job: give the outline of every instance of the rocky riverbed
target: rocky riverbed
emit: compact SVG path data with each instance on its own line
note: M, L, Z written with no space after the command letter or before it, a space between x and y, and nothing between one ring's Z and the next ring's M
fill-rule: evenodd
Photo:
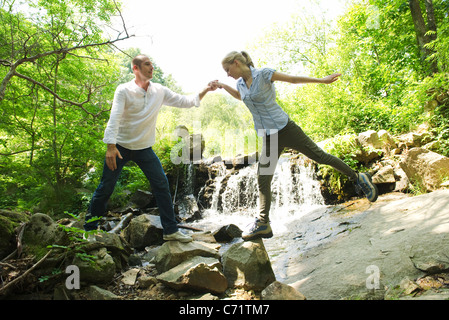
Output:
M49 215L0 210L0 297L4 299L104 299L135 300L253 299L307 299L311 300L348 299L447 299L449 256L446 246L449 223L447 179L449 175L449 159L430 150L433 145L424 134L409 134L394 140L385 132L370 131L359 135L353 142L360 146L357 159L368 166L382 194L374 204L343 190L339 195L329 193L329 185L317 183L315 168L294 155L281 161L273 182L274 199L272 213L273 238L243 243L239 233L253 218L256 211L255 166L247 163L251 156L225 161L218 159L189 166L190 181L175 193L175 208L184 232L191 233L195 241L188 244L164 243L157 208L152 207L152 194L142 191L133 197L134 204L108 213L101 221L102 231L87 235L81 230L83 217L70 217L55 222ZM336 198L352 200L335 204ZM414 197L409 191L422 194Z
M118 236L97 235L97 240L86 245L85 251L97 250L95 254L104 257L108 251L114 261L120 256L128 256L128 264L119 268L103 269L101 277L95 272L90 279L83 278L80 290L68 290L66 282L69 274L60 273L52 275L55 261L59 261L56 255L41 265L23 279L18 293L17 288L2 298L25 299L74 299L165 300L226 299L261 300L263 289L273 282L283 286L276 294L287 290L289 295L282 293L284 299L297 299L301 297L311 300L365 299L449 299L449 253L447 247L449 232L449 190L439 190L424 195L412 196L400 193L384 194L373 204L361 199L315 210L297 220L290 221L288 228L276 230L273 238L257 242L245 243L237 238L226 244L216 242L210 232L189 231L197 240L189 244L169 243L151 246L141 251L130 251L116 243ZM19 259L9 259L1 261L3 287L25 270L29 270L35 262L27 255ZM253 260L246 261L250 271L244 279L232 274L232 270L244 269L228 262L228 272L223 267L226 259L242 260L241 257L258 251ZM192 263L184 269L171 269L181 264L177 260ZM259 276L252 280L248 276L251 272ZM226 258L224 251L235 251ZM25 283L32 292L22 288ZM192 265L197 265L197 270L192 272ZM209 277L205 283L200 283L205 277ZM109 248L102 253L100 247ZM223 246L222 251L216 249Z

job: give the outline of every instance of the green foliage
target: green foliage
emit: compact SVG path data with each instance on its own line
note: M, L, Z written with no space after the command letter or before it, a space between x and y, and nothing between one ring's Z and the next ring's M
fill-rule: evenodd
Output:
M278 101L283 108L312 138L319 141L348 133L359 133L364 131L385 129L394 134L408 132L424 122L430 123L440 143L440 152L448 156L449 120L448 101L433 110L426 110L425 105L437 96L448 92L449 36L448 2L444 0L433 0L438 37L425 46L434 52L424 60L420 50L408 1L398 0L353 0L335 25L325 19L323 14L312 13L317 3L310 1L307 7L283 25L275 25L250 47L251 57L259 63L259 67L268 66L283 72L320 77L336 72L342 73L341 80L331 85L313 85L297 86L276 84L279 92ZM338 150L334 148L331 152L344 160L355 169L360 169L352 156L351 150ZM331 170L330 175L336 189L341 189L339 173ZM431 62L437 60L439 72L431 74ZM427 16L423 3L422 11L426 22ZM318 7L317 12L324 12Z
M323 150L341 159L355 171L363 172L367 169L355 159L361 152L361 147L358 143L356 134L352 133L348 133L343 135L337 135L330 139L326 140L321 143ZM340 194L345 194L345 188L349 183L349 179L347 177L331 167L326 165L318 165L320 173L332 190L336 191Z
M115 82L119 75L119 69L115 55L108 47L98 44L107 41L102 37L101 24L108 23L115 10L114 1L49 1L29 1L25 4L3 1L0 10L2 21L8 22L0 26L1 41L0 56L2 63L0 78L5 86L4 97L0 102L2 111L0 115L0 188L4 195L1 205L7 207L15 207L25 210L39 210L59 213L79 207L82 199L75 190L82 187L82 177L98 164L100 157L104 156L101 140L115 86ZM77 48L66 52L60 48ZM12 71L15 76L7 81ZM93 14L97 19L89 19Z
M93 264L97 258L96 256L86 253L85 248L89 243L87 236L96 234L101 231L96 230L88 231L75 227L71 227L60 224L59 227L66 232L70 241L70 244L66 246L64 245L50 245L46 248L53 249L59 249L65 252L66 256L71 258L76 257L82 260ZM83 222L81 218L74 214L65 211L64 213L79 223ZM94 217L94 218L87 220L86 223L96 221L100 219L99 217ZM45 281L45 275L43 279Z
M258 150L258 143L251 114L243 104L238 102L229 96L219 93L210 93L204 97L199 108L182 109L167 107L163 107L159 115L157 125L157 141L159 141L155 149L160 149L162 154L164 149L169 153L170 148L178 143L178 137L174 136L175 128L179 125L184 125L188 128L190 133L201 133L205 141L205 149L203 154L206 158L218 155L233 157L239 154L247 154ZM168 157L165 157L167 161L166 165L168 165Z
M304 73L318 78L334 72L343 73L340 81L329 86L313 85L300 86L282 91L278 97L279 102L292 118L303 126L306 132L316 139L325 139L346 131L361 132L370 129L387 129L393 133L407 132L426 119L422 109L428 98L422 95L426 90L427 64L421 60L409 7L407 2L396 0L353 1L332 32L331 23L304 11L299 15L294 15L291 20L283 25L276 25L252 46L263 50L254 50L261 66L268 65L285 72ZM435 56L442 70L447 69L448 61L447 57L448 39L447 1L433 1L438 25L438 39L430 45L435 49ZM432 84L437 85L435 79Z
M23 1L5 0L0 2L0 152L0 207L56 213L84 211L92 193L97 185L102 171L105 149L102 139L115 89L118 84L131 80L130 58L140 53L140 49L128 49L125 54L112 51L106 31L121 4L113 0L37 0ZM427 103L448 92L449 40L449 1L433 0L437 28L436 39L426 45L432 54L424 59L418 46L408 0L353 0L337 22L329 21L316 0L283 24L272 25L248 50L258 66L269 66L283 72L321 77L334 72L342 73L340 80L330 85L309 85L301 86L277 84L279 105L315 140L321 141L333 137L342 137L328 151L343 159L354 169L363 170L354 159L355 147L342 138L371 129L385 129L392 133L404 133L424 122L429 123L440 144L440 152L449 157L449 99L434 109L427 107ZM230 157L260 150L261 142L254 129L251 115L243 104L222 93L211 93L203 99L200 108L182 109L163 107L158 118L155 150L169 175L180 169L170 159L171 150L180 140L172 134L178 125L185 125L191 133L202 133L205 143L204 156ZM123 204L129 191L149 188L148 182L138 167L130 163L123 171L112 200L117 205ZM154 61L154 80L182 94L181 89L170 75L165 75ZM344 182L337 172L329 172L337 189L344 187ZM428 75L432 61L437 61L438 72ZM427 15L423 5L424 20Z

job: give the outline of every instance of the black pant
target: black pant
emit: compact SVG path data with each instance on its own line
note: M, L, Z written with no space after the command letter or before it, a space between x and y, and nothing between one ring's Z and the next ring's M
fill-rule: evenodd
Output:
M286 126L275 134L265 135L263 139L263 149L259 164L258 171L259 205L259 219L265 222L269 222L269 214L271 203L271 184L278 160L284 148L291 148L303 154L314 161L320 164L330 165L338 171L348 176L351 181L354 181L358 178L356 172L340 159L322 150L313 140L309 138L297 124L290 120Z

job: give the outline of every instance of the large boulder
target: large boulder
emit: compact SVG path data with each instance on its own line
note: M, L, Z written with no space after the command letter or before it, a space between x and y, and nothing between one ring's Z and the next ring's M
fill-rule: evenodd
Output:
M222 266L218 259L209 257L202 257L196 256L157 276L157 279L163 283L176 290L193 290L203 292L209 292L217 294L224 293L227 288L228 284L226 279L222 272Z
M411 148L405 155L400 163L400 166L406 174L410 181L419 185L427 189L427 191L434 191L440 188L442 182L449 177L449 158L423 148Z
M191 242L187 243L183 243L176 241L168 241L162 245L159 249L155 258L155 263L157 270L161 273L165 272L183 262L191 258L196 256L209 257L213 257L217 259L220 257L219 253L217 249L219 245L196 241Z
M123 231L124 237L131 247L136 249L141 250L148 246L163 243L163 229L159 218L161 217L147 214L143 214L132 219L127 227Z
M12 252L16 246L15 241L16 229L23 223L28 222L29 218L26 214L7 210L0 209L0 260Z
M357 160L366 164L376 159L380 158L383 152L382 148L384 143L380 140L377 132L373 130L368 130L370 131L363 132L358 135L357 139L361 147L361 150L355 153Z
M232 245L222 256L223 272L227 279L230 287L242 288L246 290L251 290L260 291L276 280L271 264L270 260L262 240L261 238L256 240L243 242Z
M77 266L79 268L80 276L80 281L94 284L101 283L110 283L113 279L117 268L113 258L108 252L106 248L99 248L101 249L90 251L89 253L93 258L89 260L78 256L74 257L72 264Z
M31 255L35 255L38 259L44 256L48 250L48 246L55 245L62 246L66 246L70 244L69 236L52 218L47 215L41 213L37 213L31 216L30 220L26 226L24 231L23 240L25 245L24 250Z

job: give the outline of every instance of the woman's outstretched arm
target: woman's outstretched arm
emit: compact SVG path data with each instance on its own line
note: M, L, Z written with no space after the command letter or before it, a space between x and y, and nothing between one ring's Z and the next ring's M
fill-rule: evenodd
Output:
M332 74L323 78L315 78L304 76L295 76L282 73L278 72L274 72L272 76L271 81L279 81L291 83L296 84L319 83L324 84L329 84L334 82L337 81L341 74L337 73Z

